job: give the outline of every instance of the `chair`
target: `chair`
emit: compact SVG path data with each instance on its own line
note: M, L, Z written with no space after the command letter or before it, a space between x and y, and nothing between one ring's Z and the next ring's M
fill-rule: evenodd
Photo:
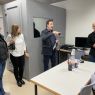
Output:
M93 85L95 85L95 83L94 83L87 85L82 88L79 94L80 95L91 95L91 93Z

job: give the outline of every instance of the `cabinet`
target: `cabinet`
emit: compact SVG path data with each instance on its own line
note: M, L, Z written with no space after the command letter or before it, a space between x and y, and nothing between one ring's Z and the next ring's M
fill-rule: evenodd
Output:
M68 58L68 54L70 54L72 50L73 49L64 50L66 49L61 49L56 51L58 52L57 55L58 55L57 58L58 56L57 61L58 64L63 62L67 60ZM76 49L75 52L75 58L78 59L88 60L88 55L85 55L85 54L84 50Z

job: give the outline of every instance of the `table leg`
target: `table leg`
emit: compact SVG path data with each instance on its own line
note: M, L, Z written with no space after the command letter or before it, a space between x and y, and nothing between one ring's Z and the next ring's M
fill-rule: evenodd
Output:
M37 85L35 83L35 95L38 95L37 90Z
M58 65L60 62L60 50L58 50Z
M59 50L57 50L55 51L55 55L56 65L60 64L59 63Z

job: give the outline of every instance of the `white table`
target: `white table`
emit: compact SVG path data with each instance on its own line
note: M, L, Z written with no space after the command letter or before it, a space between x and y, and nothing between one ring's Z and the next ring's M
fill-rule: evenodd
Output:
M47 71L31 79L31 83L32 81L35 85L35 95L37 95L37 86L39 86L55 94L56 95L77 95L80 91L83 86L87 83L93 73L94 73L95 69L95 63L85 61L84 63L80 63L78 68L73 70L74 71L68 71L68 65L66 61L62 63Z

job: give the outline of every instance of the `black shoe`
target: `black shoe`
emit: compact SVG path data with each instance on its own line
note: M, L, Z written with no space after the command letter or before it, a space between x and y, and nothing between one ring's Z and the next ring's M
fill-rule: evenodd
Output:
M26 83L22 80L20 81L23 86L24 84Z
M22 87L22 83L20 82L21 81L17 82L17 85L20 87Z

